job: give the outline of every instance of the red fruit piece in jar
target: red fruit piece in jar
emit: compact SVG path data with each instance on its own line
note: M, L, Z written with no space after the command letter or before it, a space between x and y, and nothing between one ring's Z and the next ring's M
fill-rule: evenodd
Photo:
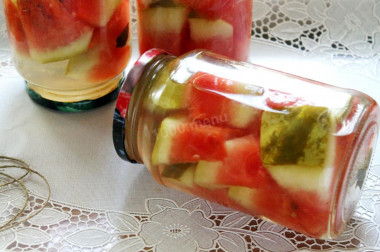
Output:
M11 43L15 48L17 52L17 53L21 53L28 54L28 46L25 35L24 29L20 19L20 16L16 0L6 0L2 3L4 3L4 12L8 27L8 36Z
M127 1L123 1L116 10L114 14L105 27L95 29L88 51L70 59L66 73L70 77L78 79L83 79L94 82L98 82L107 80L121 73L124 69L130 57L130 47L128 43L129 35L129 6Z
M93 32L92 28L81 21L74 18L66 9L59 0L18 0L17 2L21 19L30 50L30 54L33 59L42 63L46 63L66 59L78 54L82 53L87 50Z
M266 102L269 107L276 110L281 110L288 107L299 106L307 104L305 100L301 97L299 97L289 94L278 91L270 91L270 95L266 98Z
M203 49L232 58L234 55L234 27L229 23L221 19L211 20L213 19L199 18L189 18L189 27L190 37L188 41L188 51L195 49Z
M98 27L105 26L109 21L114 13L116 9L123 0L62 0L62 2L66 8L70 11L72 15L83 21L84 21L93 26Z
M211 162L203 161L203 160L199 162L196 168L194 182L203 187L212 189L233 186L242 186L252 188L259 188L273 181L266 169L262 167L262 164L260 156L260 148L259 139L251 134L246 136L232 139L225 142L226 156L222 161Z
M140 54L152 48L160 48L169 52L169 53L179 56L182 52L182 48L185 41L185 37L187 29L187 18L189 11L188 9L180 5L168 6L158 6L150 7L146 9L139 9L138 17L139 21L139 44Z
M184 99L189 109L190 116L193 120L213 122L216 125L220 125L243 129L246 128L256 129L256 132L260 127L258 120L260 121L261 111L249 105L241 103L235 100L241 100L241 95L245 96L246 99L251 100L257 95L255 90L236 82L223 78L214 75L198 72L190 80L185 90Z
M152 161L153 165L162 164L169 164L198 162L200 160L212 161L221 160L226 156L226 152L224 143L228 139L236 136L236 130L212 126L189 121L184 118L174 118L168 117L162 121L156 140L152 156Z
M221 17L224 13L231 9L231 7L235 1L227 0L175 0L175 1L193 9L196 12L206 17L213 18L217 17Z

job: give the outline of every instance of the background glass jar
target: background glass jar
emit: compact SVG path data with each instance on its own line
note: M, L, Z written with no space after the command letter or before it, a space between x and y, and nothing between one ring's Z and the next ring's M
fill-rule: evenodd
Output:
M251 36L252 18L252 0L209 0L205 1L185 0L137 0L139 50L142 53L152 48L161 48L177 56L191 50L200 48L224 55L237 60L247 60L248 56Z
M18 71L26 81L27 90L31 98L39 104L56 109L75 111L86 110L103 104L117 96L119 84L124 76L123 72L130 58L129 27L129 0L97 0L93 1L77 0L2 0L6 17L9 39L11 44L14 62Z
M142 55L130 72L117 100L114 121L114 143L119 156L127 160L145 164L156 180L163 184L272 221L313 237L322 238L335 238L343 231L357 204L370 162L378 132L379 110L375 101L365 94L352 90L339 88L251 64L234 61L203 51L194 51L178 58L157 50L151 50Z

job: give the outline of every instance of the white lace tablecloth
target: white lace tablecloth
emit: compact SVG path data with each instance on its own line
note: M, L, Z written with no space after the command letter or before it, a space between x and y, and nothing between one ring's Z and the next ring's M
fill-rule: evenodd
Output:
M181 251L185 252L198 251L267 251L282 252L319 250L328 251L380 251L380 148L377 149L361 200L352 220L343 235L336 241L311 239L288 229L220 206L157 184L143 165L131 165L119 159L114 150L111 136L114 102L89 112L75 114L58 112L45 109L33 103L25 92L23 80L16 72L11 61L3 13L1 8L0 13L0 154L22 159L34 169L46 177L51 187L51 198L44 210L29 220L0 233L0 251L156 251L160 252ZM370 95L380 102L380 0L271 0L254 0L251 61L260 64L338 86L355 88ZM14 208L19 208L23 195L17 187L1 187L0 192L0 221ZM46 188L34 181L26 181L31 200L26 209L32 212L43 202Z

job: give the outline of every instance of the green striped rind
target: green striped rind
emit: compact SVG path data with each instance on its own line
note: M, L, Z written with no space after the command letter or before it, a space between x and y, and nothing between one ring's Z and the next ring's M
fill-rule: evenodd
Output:
M176 134L180 126L184 123L186 119L182 118L170 118L170 117L163 120L160 126L154 147L152 155L152 165L165 164L170 164L170 156L172 145L172 141ZM180 149L180 146L176 147Z
M288 109L278 113L265 111L262 116L261 133L261 155L264 166L290 165L298 165L306 167L324 167L329 136L332 124L330 118L328 109L323 107L316 107L306 106L288 108Z
M86 52L92 37L93 30L89 29L87 32L83 33L83 35L77 39L66 46L62 46L54 49L40 49L30 48L30 54L31 58L41 63L47 63L64 60L80 54Z

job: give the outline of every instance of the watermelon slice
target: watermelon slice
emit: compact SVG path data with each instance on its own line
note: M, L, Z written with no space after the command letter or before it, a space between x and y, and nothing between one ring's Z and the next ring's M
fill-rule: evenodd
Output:
M197 72L189 82L187 90L185 92L185 100L189 109L190 117L194 120L205 121L205 120L209 121L215 118L219 118L219 120L213 120L218 125L222 125L237 128L246 128L253 125L259 125L259 122L261 114L260 110L233 100L234 96L230 94L237 96L241 94L251 96L257 95L255 92L249 89L245 89L243 84L235 82L209 74Z
M231 1L232 5L228 11L227 9L222 17L225 21L230 23L234 28L233 40L234 42L234 52L233 57L234 59L244 61L248 59L249 54L249 50L251 42L252 18L252 8L253 0L243 0L241 1Z
M253 215L265 217L273 222L282 224L313 237L321 237L328 231L326 223L328 223L329 213L329 207L325 204L319 205L320 201L318 195L304 192L293 195L291 195L276 184L270 184L272 185L258 189L236 186L229 187L228 195L235 203L237 208L249 213Z
M193 183L195 169L194 164L190 163L186 163L182 164L178 164L165 167L161 175L164 182L168 182L172 184L174 184L181 187L193 187L194 185L194 181Z
M71 14L81 20L86 22L91 25L97 27L101 27L106 25L111 18L114 13L116 9L121 3L122 1L128 4L128 0L63 0L61 1Z
M169 63L169 65L155 77L154 83L156 83L152 86L151 93L148 103L146 107L151 107L152 104L154 107L154 109L173 110L182 109L186 107L186 105L183 100L184 93L186 85L174 81L170 78L170 74L172 70L172 65L174 64Z
M152 48L161 48L175 55L180 55L185 31L187 19L188 11L185 7L177 5L170 7L151 7L145 10L141 10L138 14L139 20L139 40L140 54Z
M204 49L212 51L212 52L224 55L228 57L233 57L233 50L234 46L233 35L233 31L234 29L232 25L226 22L221 19L213 20L202 18L189 18L190 40L191 48L188 50L197 49Z
M184 5L192 9L196 12L203 16L211 18L217 18L222 16L231 9L232 6L235 1L227 0L200 0L202 1L196 0L175 0L175 1Z
M67 76L77 79L95 82L99 82L107 80L116 76L124 70L130 57L130 47L128 43L129 33L129 9L128 2L123 2L118 7L110 20L105 27L95 29L89 48L86 52L71 58L67 66L66 73Z
M30 50L30 54L31 58L41 63L45 63L63 60L84 52L86 51L92 37L93 29L89 26L73 17L58 0L18 0L18 6L20 10L20 16L28 43Z
M331 181L333 160L335 141L332 134L335 128L335 124L327 108L306 105L304 106L287 108L285 113L264 112L262 117L261 134L261 156L264 164L274 179L283 187L295 191L301 191L318 192L328 198L329 181Z
M15 0L5 0L3 1L4 5L4 11L8 29L7 28L8 33L8 37L11 43L14 47L15 48L17 53L29 54L29 49L28 44L26 40L24 29L22 23L20 19L20 14L18 8L17 1Z
M214 162L200 161L196 167L195 178L195 183L203 187L210 188L210 189L231 186L242 186L252 188L258 188L270 182L271 178L265 168L263 168L260 158L260 147L258 138L252 135L232 139L225 142L225 148L227 153L223 161Z
M163 164L190 163L198 162L199 160L212 161L222 160L226 154L224 143L226 140L236 135L236 131L214 126L200 124L189 121L183 117L178 118L166 117L162 122L158 132L152 155L152 165Z

